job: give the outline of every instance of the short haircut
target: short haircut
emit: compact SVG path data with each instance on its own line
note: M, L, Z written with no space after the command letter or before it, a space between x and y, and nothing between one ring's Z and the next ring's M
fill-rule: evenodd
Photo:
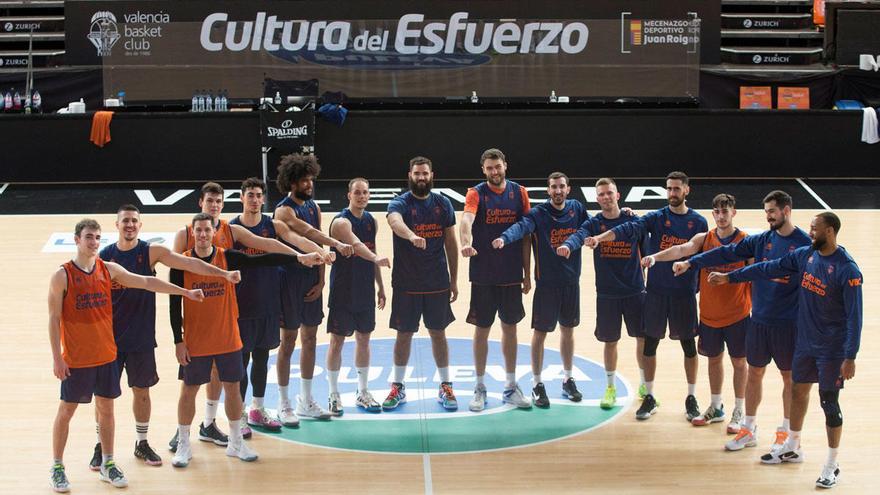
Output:
M276 184L279 191L284 194L291 192L293 185L303 178L309 176L317 178L320 175L321 167L315 155L306 155L295 153L282 156L279 164L277 168L278 174Z
M117 213L117 214L124 211L132 211L137 213L140 214L139 210L135 205L131 204L123 204L118 208Z
M264 194L266 191L266 183L259 178L255 177L249 177L242 182L241 187L241 193L244 194L247 189L260 188Z
M779 190L774 190L769 193L765 196L763 200L763 204L766 204L770 202L775 202L776 206L781 209L785 207L785 206L792 207L792 197L787 193L783 191Z
M689 185L689 178L686 173L679 171L672 171L667 175L666 180L677 180L681 181L683 185Z
M565 180L565 183L567 187L569 184L569 179L567 175L561 172L552 172L548 177L548 186L550 182L550 181L561 178Z
M191 225L193 227L195 226L196 222L203 221L208 221L212 227L213 229L213 219L209 214L203 213L199 213L194 216L192 220Z
M481 166L487 159L499 160L506 163L506 158L503 152L496 148L490 148L483 152L480 159Z
M831 227L834 231L835 234L837 234L841 227L841 222L838 216L834 213L830 211L826 211L816 215L817 218L821 218L823 222L827 227Z
M611 178L599 178L595 184L595 188L603 185L614 185L616 188L616 182Z
M713 209L728 208L735 208L736 200L734 196L726 193L722 193L717 195L713 198L712 205Z
M417 165L428 165L429 170L433 170L432 162L429 158L422 156L417 156L410 159L409 164L409 170L412 171L413 167Z
M89 218L84 218L77 223L75 227L74 234L76 237L80 237L83 230L86 229L101 231L101 228L99 224L96 220Z
M352 179L351 179L348 184L348 191L350 192L355 183L360 182L364 182L367 186L369 189L369 182L366 178L360 177L356 177Z
M204 199L205 195L210 193L223 195L224 191L223 187L219 184L214 182L207 182L201 187L199 200Z

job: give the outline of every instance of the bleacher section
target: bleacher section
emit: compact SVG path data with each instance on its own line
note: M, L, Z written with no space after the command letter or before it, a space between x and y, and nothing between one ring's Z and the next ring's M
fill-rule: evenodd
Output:
M28 63L28 51L32 36L33 67L49 67L62 65L64 52L64 2L59 0L23 0L13 1L1 0L0 5L0 71L26 70Z
M758 67L766 65L779 66L805 66L818 63L822 60L824 32L813 24L812 12L813 0L722 0L721 58L724 63Z

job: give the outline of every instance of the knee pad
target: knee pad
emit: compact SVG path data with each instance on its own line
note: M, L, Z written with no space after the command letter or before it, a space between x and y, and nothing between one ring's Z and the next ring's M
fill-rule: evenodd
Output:
M650 336L646 336L644 339L645 342L644 345L643 355L647 357L653 357L656 355L656 351L659 344L659 339Z
M696 357L697 355L696 343L694 337L689 339L684 339L680 340L681 347L684 352L685 357L690 358Z
M841 427L843 422L842 415L838 400L839 398L839 391L835 390L836 391L820 391L820 398L821 406L825 414L826 422L826 426L831 427Z

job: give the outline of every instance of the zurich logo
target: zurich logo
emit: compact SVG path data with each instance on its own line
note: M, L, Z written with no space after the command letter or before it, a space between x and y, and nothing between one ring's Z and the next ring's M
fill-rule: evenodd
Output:
M432 356L430 339L415 337L413 341L410 362L404 379L407 402L390 411L370 413L355 407L358 379L354 365L354 342L345 342L338 384L345 415L326 421L303 421L298 429L284 429L279 433L260 432L282 440L335 449L404 454L475 452L520 447L557 440L589 431L611 420L622 412L633 400L631 388L623 379L617 377L618 402L611 410L603 410L598 406L607 386L603 365L578 356L574 357L572 375L584 397L580 403L569 402L560 395L564 378L561 353L546 348L542 378L551 401L550 409L519 410L501 401L506 378L500 342L489 341L489 355L484 382L488 392L488 403L484 412L474 413L466 410L476 382L471 339L449 338L449 372L459 403L459 411L447 412L437 400L440 377ZM371 340L371 366L368 373L368 389L380 403L388 392L392 374L394 338L380 338ZM326 361L328 344L318 345L311 393L318 403L326 404L329 393L326 370L322 366ZM530 390L531 367L529 363L530 347L519 345L516 378L524 390ZM264 403L268 409L277 409L278 401L274 353L270 358L269 383ZM291 393L298 388L299 367L292 363L290 377ZM299 348L290 362L299 363Z
M759 54L755 54L757 55L754 55L752 60L755 64L759 64L761 63L763 59L761 55Z
M751 28L753 24L752 20L750 19L745 19L743 22L743 26L746 28Z

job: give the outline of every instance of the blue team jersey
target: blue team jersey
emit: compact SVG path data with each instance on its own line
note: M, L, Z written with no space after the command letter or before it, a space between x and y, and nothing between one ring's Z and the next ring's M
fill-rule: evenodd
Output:
M239 312L239 319L256 318L275 318L279 316L281 311L280 302L280 293L281 281L279 267L272 266L241 268L241 282L235 286ZM237 216L228 223L242 226L254 234L261 237L275 239L277 234L273 221L268 215L262 215L259 223L252 227L245 226L241 221L241 217ZM250 255L265 254L262 250L247 247L236 241L233 248Z
M775 230L769 230L757 235L748 236L737 243L724 246L693 256L689 261L692 267L690 271L697 273L703 268L722 265L754 258L756 262L774 260L790 253L796 249L812 244L808 234L796 226L794 230L789 236L782 236ZM789 324L797 319L798 307L797 283L792 281L790 276L783 276L772 279L754 281L751 286L752 319L763 325L774 326Z
M155 329L156 302L155 293L147 290L125 287L113 281L112 288L113 325L115 339L118 350L124 352L139 352L156 348ZM101 260L115 262L133 274L148 276L156 276L150 261L149 243L138 239L137 245L131 250L121 251L115 243L104 247L99 254Z
M356 255L346 258L337 253L336 260L331 267L328 307L346 309L352 312L357 312L369 310L375 305L375 264ZM350 222L353 234L368 248L375 253L376 249L375 239L377 226L374 217L368 212L364 211L360 219L346 207L332 220L345 219Z
M286 196L276 204L276 209L283 206L290 207L297 218L304 221L316 229L321 231L321 220L318 205L312 200L305 200L302 205L297 204L290 196ZM316 281L319 266L307 267L299 263L293 263L285 266L285 268L292 269L303 270L309 272ZM296 250L302 252L297 248L282 240L287 245Z
M645 291L644 277L640 262L641 256L646 254L648 247L648 237L643 237L640 243L620 239L610 242L601 243L593 252L596 288L598 297L622 298L638 294ZM628 215L621 213L617 218L607 219L601 212L583 223L577 231L565 243L573 253L582 247L585 237L597 236L620 225L638 220L638 215Z
M505 243L505 250L509 249L508 244L534 233L532 244L535 255L535 278L537 286L560 286L578 284L581 271L581 252L575 252L567 259L556 254L556 249L560 246L589 218L589 214L579 201L567 199L562 210L557 210L549 200L533 208L518 222L506 230L501 236Z
M829 256L823 256L810 246L803 246L775 260L758 263L729 273L730 281L735 282L790 276L797 289L798 299L796 352L810 356L831 359L855 359L859 349L863 315L862 292L862 275L856 263L842 246Z
M523 261L521 241L518 239L499 253L491 247L492 241L500 236L505 230L523 217L524 211L523 191L520 184L507 180L505 189L499 194L484 181L472 189L479 195L479 201L472 229L472 246L476 249L478 254L469 260L469 276L472 283L487 285L507 285L520 284L523 279Z
M455 225L454 211L450 201L442 195L433 192L425 199L416 198L411 192L407 192L392 200L388 206L388 214L397 213L401 215L405 224L417 235L426 239L426 249L416 249L409 240L393 235L393 247L394 259L392 273L392 288L409 292L437 292L449 289L450 283L446 254L444 247L445 237L445 229Z
M690 208L683 214L675 214L668 206L649 213L631 222L624 223L612 229L617 239L638 242L648 236L648 253L641 253L645 255L654 254L673 246L686 243L696 234L709 231L706 219ZM678 295L695 294L697 290L698 271L690 271L680 277L675 277L672 268L673 261L668 262L657 262L648 272L647 292L665 295Z

